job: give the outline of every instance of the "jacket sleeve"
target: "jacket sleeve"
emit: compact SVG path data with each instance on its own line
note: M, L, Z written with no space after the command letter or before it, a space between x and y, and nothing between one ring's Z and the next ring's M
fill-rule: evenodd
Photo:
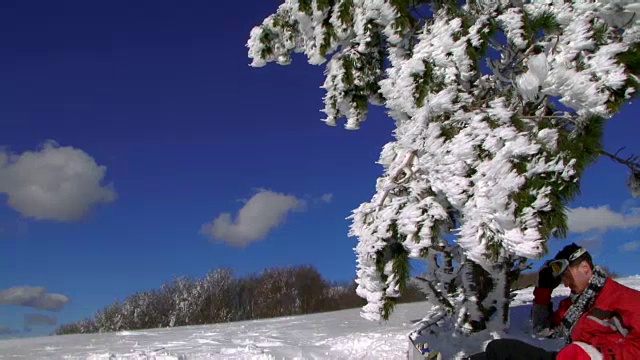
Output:
M571 299L569 298L563 299L556 310L554 311L551 299L552 289L537 287L533 291L534 297L531 316L533 327L536 332L557 327L560 323L571 303Z
M551 300L552 289L536 287L533 292L534 298L531 313L531 317L533 328L536 332L538 332L552 327L551 323L551 319L553 311L553 306Z

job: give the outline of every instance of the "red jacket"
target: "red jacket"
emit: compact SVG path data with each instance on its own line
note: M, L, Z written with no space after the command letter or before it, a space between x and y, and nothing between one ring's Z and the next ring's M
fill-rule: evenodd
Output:
M605 360L640 360L640 291L634 290L619 283L608 277L603 287L591 308L584 312L573 328L571 334L572 341L587 343L599 350ZM552 326L558 326L562 318L572 303L570 297L561 301L557 310L550 314L550 319ZM551 289L535 288L534 293L534 303L540 305L546 305L551 303ZM559 360L563 352L557 355Z

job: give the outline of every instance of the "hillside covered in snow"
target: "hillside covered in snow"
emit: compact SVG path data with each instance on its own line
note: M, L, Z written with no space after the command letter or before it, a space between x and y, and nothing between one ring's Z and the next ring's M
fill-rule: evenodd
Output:
M353 309L309 315L211 325L156 329L141 331L15 339L0 341L0 359L20 358L39 359L265 359L406 359L408 345L407 334L413 329L412 325L425 311L426 302L399 305L388 322L378 324L364 319L359 315L360 309ZM511 308L511 325L508 336L517 337L550 349L560 346L558 340L535 339L529 332L529 312L532 299L532 288L518 291ZM640 290L640 275L618 279L621 283ZM569 294L568 289L561 286L553 292L556 301ZM465 348L482 350L482 343L466 344ZM452 352L443 341L441 350L445 354Z

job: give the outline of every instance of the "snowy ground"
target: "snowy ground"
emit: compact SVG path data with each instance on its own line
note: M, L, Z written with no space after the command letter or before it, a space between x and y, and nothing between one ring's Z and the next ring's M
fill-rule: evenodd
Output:
M101 334L76 335L15 339L0 341L0 359L235 359L407 359L407 335L413 328L413 322L423 315L428 302L399 305L389 322L381 324L372 323L359 317L359 309L355 309L319 314L223 324ZM511 310L511 326L508 336L525 339L531 343L551 349L558 348L560 344L557 340L542 340L533 338L529 333L528 319L533 289L525 289L518 293ZM627 286L640 289L640 275L618 280ZM561 286L554 293L555 300L568 294L568 289ZM481 351L482 344L466 344ZM444 354L452 353L451 349L442 348Z

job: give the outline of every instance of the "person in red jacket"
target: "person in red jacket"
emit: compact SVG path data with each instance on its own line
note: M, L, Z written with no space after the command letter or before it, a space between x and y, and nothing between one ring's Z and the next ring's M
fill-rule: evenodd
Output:
M515 339L497 339L490 342L484 352L472 355L469 359L474 360L539 359L570 360L640 360L640 292L625 286L608 277L599 266L594 266L591 255L583 248L573 243L558 252L554 259L545 263L538 272L538 283L534 291L534 303L532 309L532 321L535 329L539 335L547 337L565 337L565 345L558 351L548 351ZM571 290L571 296L561 301L554 312L550 294L561 282Z

